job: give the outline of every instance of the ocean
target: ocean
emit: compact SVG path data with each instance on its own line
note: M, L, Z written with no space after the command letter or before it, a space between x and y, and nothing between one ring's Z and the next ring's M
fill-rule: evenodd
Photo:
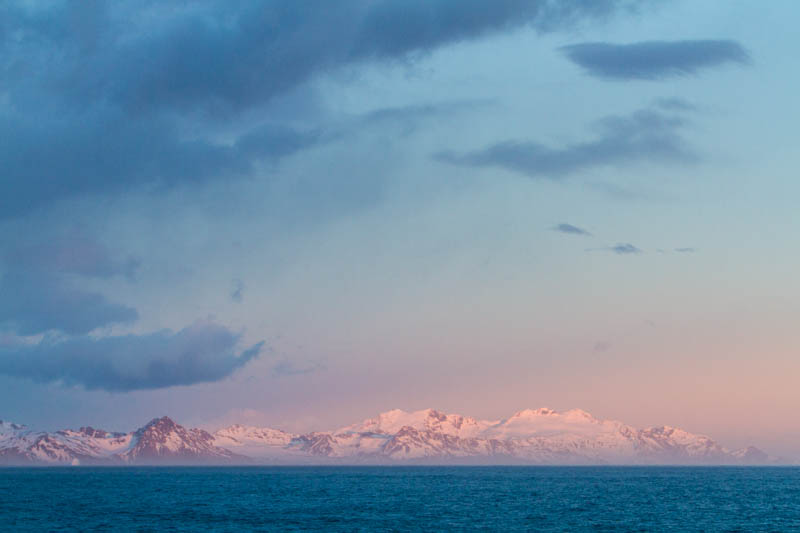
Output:
M683 531L800 531L800 468L785 467L308 467L156 467L0 468L0 528L4 531L327 531Z

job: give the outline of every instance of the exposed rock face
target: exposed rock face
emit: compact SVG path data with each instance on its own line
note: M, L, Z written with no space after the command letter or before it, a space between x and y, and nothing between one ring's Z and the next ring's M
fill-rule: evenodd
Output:
M7 423L0 423L0 464L140 464L161 463L178 464L242 462L246 459L213 444L214 438L210 433L197 429L187 429L177 424L166 416L152 421L143 427L131 433L113 433L84 426L78 431L64 430L51 433L30 431L23 426Z
M301 461L306 458L327 459L342 462L396 462L400 461L469 463L586 464L761 464L774 460L759 450L730 452L709 438L666 426L646 429L638 429L616 421L597 419L587 412L577 409L561 412L544 408L523 410L504 420L486 421L429 409L413 412L394 410L332 432L316 432L303 435L294 435L267 428L247 428L247 434L253 436L260 432L264 437L248 440L247 455L263 460ZM233 426L216 432L217 444L221 445L232 431L242 431Z
M330 457L335 455L334 445L336 444L336 440L331 434L325 433L315 433L295 437L290 444L293 448L314 456Z
M104 430L94 428L90 427L82 427L76 432L84 435L88 437L99 438L122 437L126 434L122 433L110 433Z
M256 462L269 463L334 462L357 463L390 463L405 462L498 464L509 463L540 464L767 464L777 461L754 446L731 452L710 438L667 426L638 429L618 421L597 419L585 411L577 409L561 412L544 408L522 410L503 420L481 420L429 409L413 412L394 410L332 432L316 432L300 435L269 428L235 425L210 433L201 429L188 429L165 417L155 419L132 433L113 433L90 427L51 433L30 431L24 426L0 421L0 464L223 464Z
M215 461L226 462L237 459L237 455L225 449L214 445L214 437L206 431L199 429L186 429L165 416L151 421L133 434L133 445L119 456L123 461L133 463L198 463L202 463Z

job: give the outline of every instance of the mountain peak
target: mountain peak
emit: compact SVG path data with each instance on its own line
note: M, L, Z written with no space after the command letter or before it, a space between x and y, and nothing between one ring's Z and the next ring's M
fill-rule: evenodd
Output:
M517 412L509 418L521 418L541 416L547 416L560 414L558 412L550 408L546 407L540 407L542 408L532 409L528 408Z
M100 429L94 428L90 426L84 426L79 428L78 433L89 437L100 438L106 438L111 436L118 437L124 435L119 433L113 433Z
M20 431L28 428L24 425L16 424L12 422L8 421L0 420L0 432L5 430L10 431Z
M214 445L214 437L206 431L199 429L187 429L166 416L154 419L134 433L136 439L131 449L120 455L124 460L140 462L167 462L190 463L213 461L221 461L226 462L236 457L232 452Z
M729 451L708 437L668 426L640 429L612 420L597 419L582 409L560 411L544 407L522 410L500 421L487 421L431 409L409 412L396 408L335 432L314 432L297 435L274 429L235 424L211 434L203 430L183 427L167 416L154 419L135 431L126 434L112 433L86 426L77 431L65 430L50 433L29 431L9 422L0 422L0 464L69 464L74 461L84 464L117 464L121 462L139 464L217 464L249 461L248 457L294 464L325 458L357 462L421 460L439 462L456 462L555 464L772 464L776 459L753 447Z
M166 429L174 429L180 427L172 419L167 416L161 416L163 417L153 419L144 426L143 429L151 428Z

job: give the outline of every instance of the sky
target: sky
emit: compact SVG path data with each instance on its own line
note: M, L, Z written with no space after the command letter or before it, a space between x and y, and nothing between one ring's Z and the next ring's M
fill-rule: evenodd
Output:
M730 448L753 444L773 453L800 458L800 366L797 197L800 155L793 142L800 109L796 102L799 4L791 1L725 3L689 0L380 0L229 2L158 1L81 2L11 0L0 9L0 418L47 430L87 425L125 432L166 413L183 424L216 427L235 421L297 431L330 429L392 409L434 408L493 420L526 408L579 409L641 427L668 424L711 436Z

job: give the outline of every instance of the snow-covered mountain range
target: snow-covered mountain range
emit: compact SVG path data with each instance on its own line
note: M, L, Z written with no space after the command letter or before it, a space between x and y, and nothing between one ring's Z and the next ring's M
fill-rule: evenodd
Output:
M489 421L429 409L413 412L393 410L334 431L294 434L271 428L262 428L235 424L212 433L199 429L187 429L166 417L153 420L143 427L130 433L112 433L87 427L50 433L33 431L16 424L0 421L0 464L188 464L415 463L540 464L765 464L777 461L753 446L731 452L710 438L667 426L638 429L617 421L597 419L579 408L562 412L543 408L521 411L506 419Z
M113 433L84 426L78 430L63 430L51 433L30 431L24 426L0 421L0 465L35 464L171 464L226 463L236 462L247 459L214 444L215 437L204 430L184 428L167 417L153 420L138 430L128 433Z

